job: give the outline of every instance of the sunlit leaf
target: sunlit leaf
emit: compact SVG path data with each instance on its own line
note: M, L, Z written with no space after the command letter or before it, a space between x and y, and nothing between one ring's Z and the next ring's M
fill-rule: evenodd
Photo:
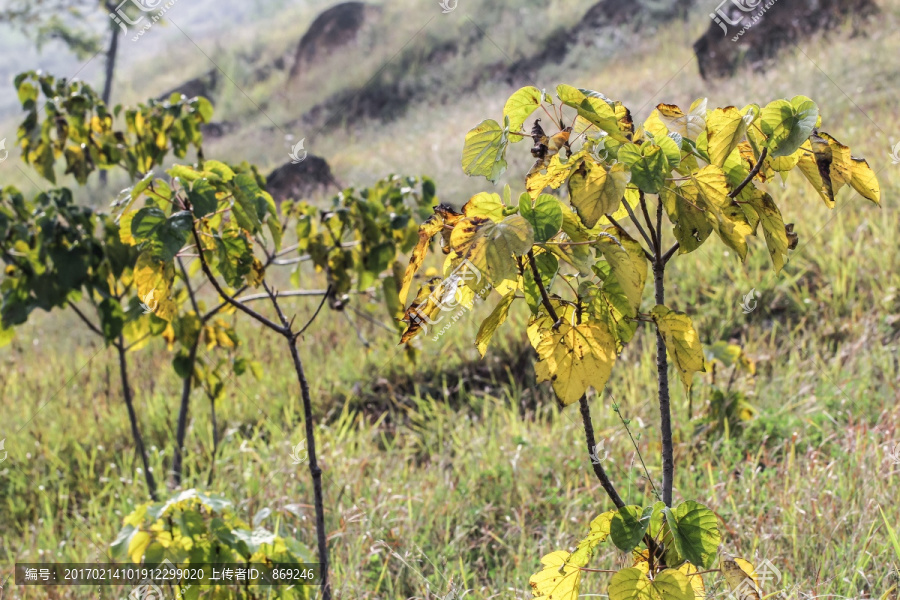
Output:
M675 365L686 391L691 390L693 373L705 371L703 349L698 336L689 317L683 313L671 310L663 305L658 305L652 309L651 314L665 342L669 357Z

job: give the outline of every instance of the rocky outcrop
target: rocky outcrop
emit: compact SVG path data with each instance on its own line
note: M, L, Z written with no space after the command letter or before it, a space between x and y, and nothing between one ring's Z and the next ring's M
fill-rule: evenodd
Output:
M343 2L323 12L315 19L301 39L296 51L294 63L290 72L290 79L295 80L302 75L303 71L318 58L337 48L354 42L365 25L380 12L379 8L362 2Z
M695 42L694 47L701 76L706 79L732 76L741 65L760 70L784 47L789 46L814 33L831 29L852 17L858 24L860 20L877 12L878 8L873 0L723 0L710 16L710 26L703 36Z
M201 96L213 100L215 96L217 86L219 82L219 70L215 68L197 77L187 81L172 89L160 95L158 99L163 101L168 99L174 93L178 93L190 98Z
M339 192L343 188L335 179L327 162L321 157L309 154L303 161L297 164L289 162L271 172L266 178L266 189L278 203L289 199L298 200L303 199L315 193L326 192L330 187Z

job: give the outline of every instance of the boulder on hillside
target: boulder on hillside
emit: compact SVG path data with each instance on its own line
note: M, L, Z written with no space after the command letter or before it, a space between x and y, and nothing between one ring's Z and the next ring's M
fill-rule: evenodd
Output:
M831 29L852 17L856 20L876 13L879 9L873 0L723 0L710 16L710 26L703 36L695 42L694 47L701 76L705 79L731 76L743 64L759 70L784 47L793 44L814 33Z
M217 67L199 76L189 80L170 90L157 97L162 101L168 100L170 96L174 93L182 94L189 98L200 96L212 100L219 82L219 73Z
M308 154L304 160L297 164L290 162L278 167L266 177L266 190L272 195L276 202L292 199L297 200L305 198L314 193L327 191L329 187L333 187L337 191L341 191L342 187L335 179L327 162L319 156Z
M380 12L380 8L361 2L343 2L324 11L315 19L301 39L295 55L295 60L290 72L290 80L296 80L311 63L331 51L355 41L365 24Z

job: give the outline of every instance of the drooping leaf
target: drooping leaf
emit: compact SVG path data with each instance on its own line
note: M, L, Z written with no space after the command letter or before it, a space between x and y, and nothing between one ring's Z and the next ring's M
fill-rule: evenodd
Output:
M134 279L138 294L144 304L158 317L169 322L174 318L177 308L171 297L171 292L174 281L174 265L170 262L166 263L154 257L148 250L139 255L134 270Z
M492 312L481 325L477 333L475 345L483 359L485 355L489 344L494 334L501 325L505 322L509 312L510 307L516 296L516 291L514 290L503 296Z
M686 391L691 390L693 373L705 371L704 355L701 343L690 318L683 313L671 310L663 305L658 305L652 309L651 314L665 342L667 351L679 374Z
M692 175L692 181L696 184L699 198L702 200L701 207L711 211L715 217L714 228L724 243L736 251L742 260L746 259L747 249L746 237L753 234L753 230L740 206L730 198L726 175L722 169L713 165L709 165L698 172Z
M534 198L547 188L558 189L570 176L575 168L579 165L579 161L583 158L585 152L579 152L566 159L557 153L552 156L545 167L532 169L526 177L526 191Z
M611 522L617 511L611 510L600 515L593 519L590 525L590 531L589 535L580 541L577 546L575 551L571 554L567 560L567 564L582 567L586 566L589 562L593 555L594 550L610 535Z
M670 220L673 224L673 233L679 244L679 252L683 254L691 252L700 247L713 231L713 225L706 210L700 208L699 192L696 183L689 181L677 188L665 189L660 192L660 196Z
M496 121L488 119L482 122L466 134L462 158L462 166L465 173L470 176L483 176L492 182L496 182L507 167L505 155L509 140L508 136L509 128L500 126Z
M788 251L789 244L782 215L771 196L767 193L761 191L752 186L748 185L740 197L745 199L757 214L759 218L770 255L777 274L783 269Z
M640 305L647 274L647 261L639 244L624 231L615 227L606 228L604 233L615 238L615 241L606 236L598 237L597 244L603 256L610 265L612 273L631 306L637 309Z
M409 263L404 275L399 296L400 303L405 305L413 278L423 263L432 238L443 231L451 230L463 216L448 206L442 204L434 207L434 214L421 225L418 232L418 243L411 253Z

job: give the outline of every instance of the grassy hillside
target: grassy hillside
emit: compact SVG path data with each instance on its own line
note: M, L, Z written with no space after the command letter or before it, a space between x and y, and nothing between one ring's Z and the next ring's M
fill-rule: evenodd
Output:
M221 10L221 22L208 2L178 4L189 26L174 25L128 49L115 92L120 101L136 102L214 67L226 73L216 96L217 119L237 125L226 137L207 141L205 154L274 168L287 160L287 134L330 162L337 179L346 184L366 184L387 173L429 174L442 201L459 206L473 193L491 188L484 180L463 177L458 163L464 133L483 118L498 118L507 96L522 84L551 88L560 82L598 90L632 108L636 122L642 122L659 102L687 105L706 95L711 106L743 105L804 93L822 107L824 128L870 161L882 184L883 206L879 208L844 190L835 209L828 212L808 184L795 174L777 191L801 241L782 274L775 276L763 242L757 239L746 264L711 243L673 263L669 296L674 307L691 315L706 345L722 340L742 345L757 364L756 376L736 376L732 388L743 392L757 417L736 429L697 433L712 424L710 376L698 377L693 399L675 387L676 496L698 498L728 522L724 543L730 551L770 560L783 574L779 586L793 589L799 597L879 598L900 581L900 558L885 526L900 523L900 465L890 456L900 443L900 166L891 164L890 147L900 139L900 1L880 0L883 14L855 33L851 25L798 44L761 72L742 71L727 81L701 81L690 45L708 27L710 7L701 2L686 19L587 36L555 56L560 33L576 26L592 2L577 0L460 1L457 11L441 15L437 2L400 1L383 5L381 16L354 45L334 53L292 85L286 79L298 38L326 3L235 3ZM609 504L584 457L581 424L573 409L559 411L547 386L536 386L524 335L499 339L483 362L471 343L486 306L469 313L436 343L424 335L415 365L406 361L396 337L358 315L350 315L368 348L341 314L318 320L301 344L321 424L327 518L339 598L529 598L528 577L537 570L539 556L580 539L590 519ZM88 562L99 557L119 530L122 518L147 497L115 378L115 353L101 346L70 313L38 314L0 351L0 434L12 463L0 463L0 583L14 561ZM305 436L289 359L263 331L242 330L249 351L265 365L267 375L239 377L217 410L224 434L209 488L234 500L248 519L266 506L272 511L260 524L294 534L313 548L311 486L306 472L291 464L290 448ZM651 494L636 448L644 457L657 456L659 441L650 329L642 330L621 358L604 396L590 399L598 436L609 453L607 464L627 502ZM170 459L181 382L164 345L143 348L133 356L135 397L155 469L163 474ZM206 400L194 397L184 487L207 488L213 435ZM521 190L519 175L533 162L525 144L512 147L508 174L501 181ZM355 106L382 107L376 115L331 118L328 105L336 97ZM14 156L0 165L0 181L31 189ZM28 590L29 597L94 597L92 589ZM608 576L589 573L584 594L604 595ZM609 549L595 560L606 569L625 564ZM751 290L758 292L758 308L747 315L740 302ZM95 185L83 200L108 204L108 194ZM612 408L616 404L637 438L634 445ZM390 102L352 104L380 90ZM388 319L377 307L357 307L379 323ZM4 112L2 131L13 131L16 115ZM647 464L651 478L659 480L660 464ZM522 325L526 311L515 312L509 320ZM311 314L314 299L296 304Z

